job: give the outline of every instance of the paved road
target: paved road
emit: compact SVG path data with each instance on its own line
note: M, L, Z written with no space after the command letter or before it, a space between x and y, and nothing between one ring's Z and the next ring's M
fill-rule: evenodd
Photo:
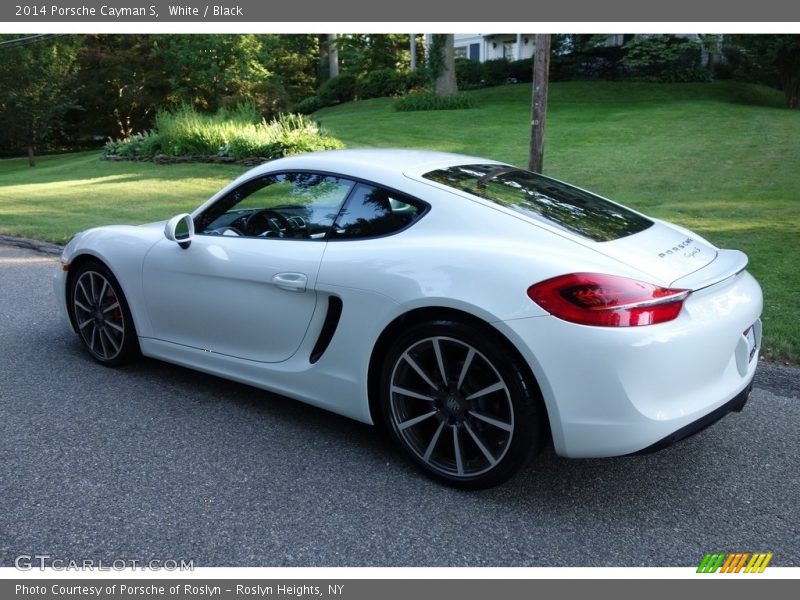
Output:
M775 551L774 565L800 565L800 433L800 377L795 369L764 366L749 405L701 434L654 455L609 460L566 460L546 451L526 471L503 487L476 493L453 491L423 478L371 428L264 392L148 359L119 371L94 364L55 314L50 279L55 259L29 250L0 246L0 565L10 566L19 554L47 554L69 560L192 559L199 566L695 566L706 551Z

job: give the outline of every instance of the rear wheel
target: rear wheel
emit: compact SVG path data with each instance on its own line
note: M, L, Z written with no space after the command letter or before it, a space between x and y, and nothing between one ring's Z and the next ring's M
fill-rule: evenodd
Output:
M545 414L538 389L507 344L494 332L459 322L442 320L415 325L398 337L386 354L381 381L381 399L384 419L393 436L416 463L431 475L453 486L464 488L483 488L498 484L512 476L542 447L545 434Z
M138 340L128 305L117 280L105 266L97 262L90 262L82 265L72 279L68 296L69 308L76 328L86 348L95 360L107 366L119 366L137 357L139 353Z

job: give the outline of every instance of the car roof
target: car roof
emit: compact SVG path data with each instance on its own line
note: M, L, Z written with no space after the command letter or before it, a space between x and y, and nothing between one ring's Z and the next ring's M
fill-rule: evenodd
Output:
M272 171L276 169L311 169L358 175L381 172L386 175L406 175L417 177L423 173L445 166L464 164L489 164L499 162L489 159L453 153L423 150L383 148L379 149L348 149L301 154L275 160L262 165L264 172Z
M429 171L457 165L480 164L505 164L494 160L461 154L424 150L393 148L363 148L303 153L268 161L245 172L224 187L192 213L195 216L245 181L265 175L296 170L335 174L373 182L404 191L409 180L415 180L434 187L445 187L434 182L425 180L422 176ZM471 200L487 205L488 201L470 195ZM450 189L449 192L464 195L468 194Z

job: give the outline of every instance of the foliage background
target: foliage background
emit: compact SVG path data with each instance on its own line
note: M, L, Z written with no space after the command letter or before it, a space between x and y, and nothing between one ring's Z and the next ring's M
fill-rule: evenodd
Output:
M311 113L323 107L360 99L406 94L437 86L444 54L441 44L452 36L436 35L426 58L422 35L396 34L340 34L332 47L327 35L307 34L60 35L44 34L0 34L0 156L10 156L102 145L108 138L123 138L152 129L158 112L188 105L201 112L212 113L242 104L253 105L267 121L288 110ZM669 35L625 36L622 46L609 46L604 35L554 34L550 79L554 81L595 79L670 82L693 82L723 79L764 84L784 91L784 104L791 109L800 107L800 36L787 34L765 35L700 35L691 39ZM473 62L462 58L454 64L458 88L462 90L531 80L531 60ZM336 51L339 76L329 78L329 53ZM417 70L411 70L411 43L416 48Z

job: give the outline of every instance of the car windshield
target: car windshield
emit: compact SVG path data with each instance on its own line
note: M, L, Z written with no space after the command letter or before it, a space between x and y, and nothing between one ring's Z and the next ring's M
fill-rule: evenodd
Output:
M533 218L594 241L611 241L643 231L653 224L651 220L603 198L550 178L514 167L492 164L477 164L456 166L424 173L423 178L472 194Z

